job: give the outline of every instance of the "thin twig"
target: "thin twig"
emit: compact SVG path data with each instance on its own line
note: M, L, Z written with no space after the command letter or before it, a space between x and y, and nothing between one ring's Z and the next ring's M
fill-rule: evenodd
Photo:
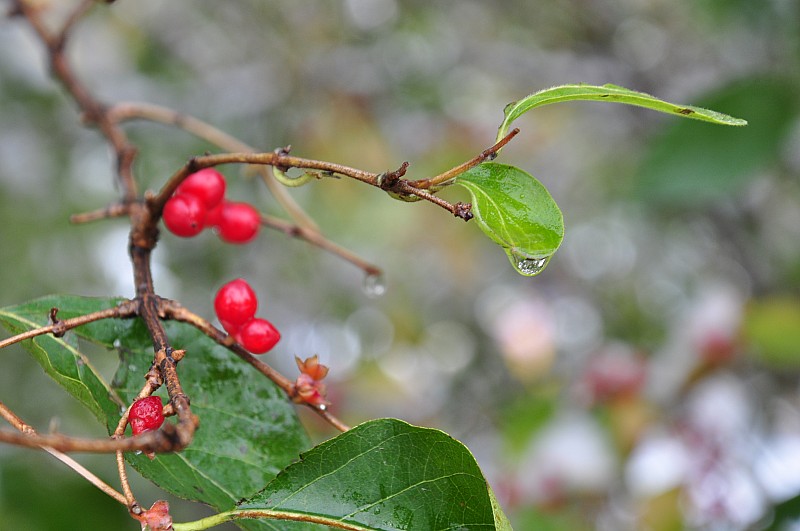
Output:
M51 334L58 336L62 335L67 331L82 325L105 319L114 318L129 318L136 315L138 303L135 300L124 301L115 307L64 320L57 320L49 325L21 333L1 341L0 342L0 349L16 343L42 335ZM56 315L51 310L51 315Z
M41 448L72 469L103 492L122 504L126 504L125 496L117 491L79 463L67 455L50 447L44 447ZM28 435L36 433L34 429L15 414L4 404L0 401L0 415L5 419L16 429L23 433Z
M125 203L113 203L102 209L70 215L70 222L76 224L86 223L103 219L123 217L129 215L130 209L130 205Z
M166 316L174 320L192 325L219 344L227 348L255 368L279 387L290 397L295 396L295 387L293 382L274 369L251 354L236 342L225 332L218 329L206 320L174 301L164 299L164 308ZM306 403L305 405L312 409L334 427L341 431L347 431L349 427L332 414L325 408Z
M117 177L122 190L124 199L130 201L138 196L137 185L133 175L133 164L137 151L120 127L108 118L105 105L95 98L83 83L78 79L66 58L65 51L66 38L69 31L88 8L88 2L82 2L68 18L61 31L56 35L48 29L41 16L41 9L30 1L16 0L13 6L14 10L25 17L47 49L53 76L60 81L66 90L72 97L82 112L85 124L95 124L109 142L117 158Z
M210 124L190 115L178 112L165 107L147 103L121 102L108 109L109 120L119 123L135 119L141 119L167 125L173 125L224 150L231 151L259 152L260 151ZM280 186L263 165L256 167L265 184L281 206L296 223L306 229L317 231L318 227L311 217L298 205L284 187Z
M79 21L95 4L95 0L83 0L67 18L58 34L54 35L53 38L54 46L63 47L69 34L73 28Z
M442 184L451 180L475 166L485 161L494 159L499 151L501 149L521 131L517 128L515 128L499 141L472 159L434 177L410 182L409 184L416 188L431 188Z
M319 232L308 230L301 226L292 224L288 222L272 216L262 215L261 220L262 225L282 232L289 236L298 238L338 256L359 268L367 275L371 276L380 275L383 271L376 266L364 260L345 248L336 244L322 236Z

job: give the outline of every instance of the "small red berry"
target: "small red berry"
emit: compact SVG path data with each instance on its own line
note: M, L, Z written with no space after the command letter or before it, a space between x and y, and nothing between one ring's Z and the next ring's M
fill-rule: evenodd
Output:
M157 396L150 396L138 400L133 404L130 410L128 421L131 425L133 435L137 435L141 433L158 429L164 423L163 407L161 398Z
M197 235L203 230L206 211L202 201L197 196L180 194L172 197L165 203L163 213L163 219L165 224L170 231L176 235L182 237L192 237Z
M225 177L214 168L205 168L190 175L177 187L176 194L181 195L193 195L201 199L206 209L211 209L219 204L223 201L226 186Z
M206 211L205 222L205 227L218 227L220 223L222 210L224 203L221 203L216 206Z
M247 350L255 354L262 354L268 352L278 343L281 337L279 332L269 321L259 318L254 318L243 325L238 332L237 337L237 341Z
M260 216L257 210L247 203L235 202L229 202L225 201L223 204L218 225L218 232L221 239L230 243L246 243L253 239L257 234L260 227Z
M247 282L243 279L235 279L222 286L218 291L214 300L214 306L216 314L222 325L229 334L235 334L242 326L253 318L257 309L258 303L256 294Z

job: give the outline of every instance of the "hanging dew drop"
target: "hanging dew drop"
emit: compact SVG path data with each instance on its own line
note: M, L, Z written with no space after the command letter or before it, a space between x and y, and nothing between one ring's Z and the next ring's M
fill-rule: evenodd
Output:
M510 261L517 271L519 273L525 276L534 276L542 272L549 262L550 257L530 258L511 251L508 254Z
M386 291L386 285L384 277L382 273L371 273L365 276L362 288L366 296L370 298L377 298L383 295Z
M522 274L527 275L533 275L537 274L543 270L546 264L546 259L543 258L539 259L526 259L520 260L517 264L517 268Z

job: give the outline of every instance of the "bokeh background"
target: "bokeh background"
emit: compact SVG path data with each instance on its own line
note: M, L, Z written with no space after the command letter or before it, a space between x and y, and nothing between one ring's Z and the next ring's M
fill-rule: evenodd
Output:
M209 233L188 241L165 234L156 253L156 289L211 319L213 292L224 282L239 275L249 279L285 338L269 358L291 374L293 356L318 353L332 369L329 384L335 411L349 424L386 415L445 430L471 448L517 529L677 530L800 529L800 6L798 0L652 0L454 1L346 0L124 1L96 7L77 28L68 53L81 77L106 102L130 100L157 103L201 118L266 151L291 143L294 154L381 172L411 161L410 176L429 177L475 155L492 143L505 104L540 89L566 83L619 84L679 103L696 104L750 120L747 129L724 128L612 104L578 103L545 107L519 120L522 132L503 153L501 160L524 168L545 183L564 212L567 231L563 246L540 277L522 278L474 223L465 224L430 204L403 204L357 182L326 180L290 192L329 237L383 268L386 292L376 299L364 292L364 274L349 263L273 231L246 247L225 246ZM125 221L70 226L69 214L98 208L117 198L108 149L98 134L81 126L74 105L47 75L43 50L23 20L0 20L0 306L13 305L51 292L132 296ZM134 529L118 505L43 453L0 446L0 529L51 530L80 529ZM69 433L102 435L98 426L43 375L21 348L2 351L0 399L42 431L53 425ZM140 152L135 170L144 187L156 188L189 157L214 148L176 129L140 122L127 127ZM241 168L226 167L231 194L278 216L281 212L262 185ZM81 460L115 485L112 458L82 455ZM208 513L172 500L176 521ZM144 503L163 495L141 479L133 484ZM315 441L334 435L330 429L303 415ZM116 361L97 351L96 365L110 375ZM71 2L38 2L58 14ZM445 191L448 200L468 200L460 190Z

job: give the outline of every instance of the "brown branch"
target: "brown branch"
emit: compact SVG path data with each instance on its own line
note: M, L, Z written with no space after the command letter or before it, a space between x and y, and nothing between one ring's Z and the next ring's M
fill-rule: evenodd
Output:
M117 177L123 192L123 198L127 201L132 201L138 196L137 188L132 169L137 150L128 140L123 130L115 123L108 118L105 105L95 98L87 88L75 75L65 55L65 45L69 32L88 9L92 2L83 1L68 18L58 33L53 33L46 27L38 7L25 0L15 0L12 7L17 12L26 18L39 38L47 48L51 70L54 77L59 80L76 103L83 114L84 123L95 125L107 139L117 157Z
M165 453L179 451L186 447L182 443L182 437L176 424L164 424L161 429L122 439L98 439L78 438L56 433L44 435L40 434L25 434L0 430L0 441L25 447L34 448L49 447L64 452L111 453L118 451L140 451L160 453Z
M431 188L451 180L475 166L487 160L492 160L496 157L498 152L520 132L519 128L515 128L499 141L472 159L434 177L410 182L409 184L416 188Z
M105 319L114 318L129 318L137 315L138 302L132 301L124 301L115 307L72 318L65 320L56 320L49 325L18 334L4 340L0 341L0 349L13 344L42 335L48 334L52 334L57 337L61 336L67 331L82 325ZM58 310L54 308L51 312L51 318L55 316Z
M225 332L218 329L206 320L187 309L175 301L163 299L163 307L166 317L174 320L192 325L216 342L230 350L268 378L285 392L288 397L295 397L295 386L293 382L274 369L251 354L239 344L234 341L232 337ZM346 431L350 428L329 412L327 408L305 403L309 408L313 410L334 427L341 431Z
M71 223L79 224L86 223L103 219L123 217L128 216L130 212L130 204L122 203L114 203L104 208L88 212L84 212L71 215L70 220Z
M273 152L259 153L226 153L194 157L172 175L156 196L147 197L148 207L153 215L157 217L161 215L164 205L184 179L189 175L201 169L231 163L275 166L282 169L287 168L313 169L332 174L343 175L390 192L407 195L413 195L439 206L460 217L459 213L462 209L424 190L419 189L400 176L404 175L408 164L404 163L399 169L392 172L378 174L330 162L303 158L287 155L284 149Z
M197 118L165 107L147 103L124 102L118 103L108 109L109 120L119 123L135 119L141 119L167 125L173 125L224 150L233 152L240 151L255 153L259 151L229 134ZM294 200L284 187L279 184L267 171L264 166L256 166L265 184L280 205L297 224L308 230L319 230L316 224Z
M283 232L288 236L298 238L338 256L359 268L367 275L373 276L382 274L382 270L376 266L364 260L345 248L334 243L322 236L319 232L307 229L301 226L292 224L281 219L270 216L262 215L261 220L262 225Z
M122 504L126 504L126 497L117 491L79 463L67 455L50 447L45 447L41 448L76 472L81 476L103 492ZM0 401L0 415L10 423L14 428L27 435L35 435L35 430L14 413L4 404Z

